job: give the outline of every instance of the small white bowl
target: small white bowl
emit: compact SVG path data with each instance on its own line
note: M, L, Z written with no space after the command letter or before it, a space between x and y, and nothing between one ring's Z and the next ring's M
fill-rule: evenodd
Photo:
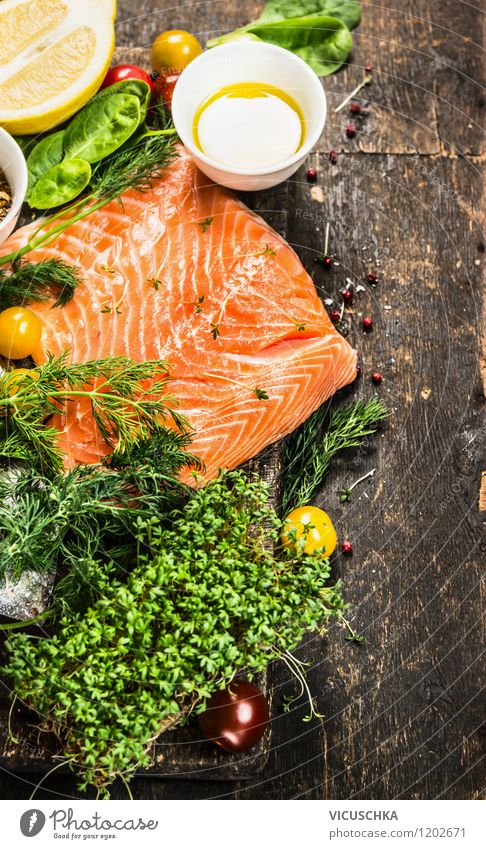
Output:
M12 204L6 216L0 220L0 245L6 240L13 230L17 222L27 189L28 175L26 161L20 147L4 129L0 128L0 170L4 175L8 183L12 197Z
M324 128L327 110L326 96L319 78L307 63L291 52L280 47L260 42L242 40L229 43L207 50L189 64L182 73L175 87L172 102L172 114L174 123L180 138L197 165L210 179L224 186L239 190L252 191L270 188L284 181L298 169L316 144ZM237 169L224 166L204 154L197 146L194 139L194 117L197 110L208 97L223 87L242 82L255 82L273 85L287 92L301 107L305 122L305 141L293 156L272 168Z

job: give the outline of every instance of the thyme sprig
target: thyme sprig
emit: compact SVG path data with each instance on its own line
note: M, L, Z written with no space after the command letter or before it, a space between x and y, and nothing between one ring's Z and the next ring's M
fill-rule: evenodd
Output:
M57 443L58 429L44 423L50 416L65 412L69 403L76 399L83 399L88 403L101 436L110 447L122 452L136 438L147 438L157 430L163 420L170 416L177 426L183 429L188 425L174 408L175 401L167 392L168 376L166 363L158 360L138 363L124 357L111 357L84 363L69 363L69 351L57 357L50 356L45 364L36 368L34 373L16 374L14 383L6 372L0 379L0 413L4 430L0 437L0 454L5 457L29 460L34 467L42 469L48 474L60 470L63 464L61 452Z
M358 447L366 438L374 433L379 423L387 417L388 411L385 405L377 399L372 399L366 402L356 401L332 413L327 431L323 433L328 411L325 405L313 413L300 429L287 440L284 452L284 481L283 508L285 512L309 502L322 483L327 473L331 460L337 453L346 449Z

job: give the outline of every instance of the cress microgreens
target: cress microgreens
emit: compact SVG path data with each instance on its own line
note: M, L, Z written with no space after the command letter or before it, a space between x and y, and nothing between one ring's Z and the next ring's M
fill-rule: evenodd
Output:
M162 361L135 362L125 357L108 358L84 363L69 363L69 352L56 357L50 356L46 364L35 368L35 372L17 375L13 386L8 372L0 376L0 456L27 461L46 475L62 469L62 456L57 445L58 429L44 422L52 415L64 411L69 401L82 398L90 404L96 425L106 444L122 452L134 438L147 438L157 431L163 420L169 415L179 427L185 427L184 421L170 405L175 402L167 393L168 376L166 363ZM143 385L150 380L150 389Z
M358 447L366 437L372 435L380 422L388 416L388 410L382 402L376 399L372 399L366 402L357 401L333 412L331 416L328 429L323 435L323 430L327 416L327 407L321 407L287 440L284 452L284 476L283 509L285 513L309 502L325 478L332 458L336 453L349 448Z
M202 233L205 234L213 222L213 217L207 217L204 221L200 222L198 222L198 226L202 228Z
M7 645L10 655L3 672L10 677L15 695L42 717L39 728L52 732L60 741L67 764L78 773L80 790L94 784L102 794L118 775L128 780L138 768L150 765L152 744L161 731L180 722L190 710L203 711L206 699L215 691L229 684L238 670L250 678L279 656L296 669L289 654L307 632L323 628L328 618L344 608L338 586L328 586L329 560L285 550L276 558L282 523L268 503L268 485L235 471L195 492L182 509L174 510L169 528L154 516L139 522L137 537L140 546L131 572L122 579L113 561L86 554L83 564L83 580L74 604L65 605L52 637L37 637L21 634L10 636Z

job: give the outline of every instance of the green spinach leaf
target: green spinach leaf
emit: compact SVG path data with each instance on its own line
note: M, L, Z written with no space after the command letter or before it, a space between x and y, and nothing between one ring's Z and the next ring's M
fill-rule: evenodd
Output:
M359 0L267 0L262 13L255 23L267 22L286 19L304 17L318 14L336 18L344 23L350 30L359 25L361 17L361 6Z
M62 161L64 153L64 130L60 130L49 135L40 140L31 151L27 159L28 175L28 199L38 179L53 167Z
M90 181L92 172L89 163L81 159L65 159L42 175L35 184L31 192L29 200L30 205L37 209L48 209L68 203L80 194Z
M116 94L126 94L134 96L138 98L140 102L140 123L144 121L150 104L151 96L151 90L149 85L142 80L132 79L127 79L99 91L94 95L88 103L85 108L89 107L93 104L107 99Z
M90 163L95 163L108 156L120 147L135 131L139 125L141 111L139 98L131 94L115 94L93 101L76 115L65 131L64 149L66 158L81 158Z
M37 145L38 141L38 135L28 135L24 136L12 136L20 148L25 158L27 158L32 150Z
M312 15L264 23L256 20L241 31L241 37L252 35L266 42L285 48L299 56L320 76L326 76L338 70L346 60L352 48L352 38L347 26L336 18L318 15ZM239 37L239 33L232 33L210 41L207 45L211 47Z
M259 39L285 48L295 53L305 60L318 75L325 76L333 73L339 69L345 61L352 47L352 38L349 30L357 26L361 17L361 7L358 0L268 0L259 18L244 27L222 36L211 39L206 46L210 48L237 39Z

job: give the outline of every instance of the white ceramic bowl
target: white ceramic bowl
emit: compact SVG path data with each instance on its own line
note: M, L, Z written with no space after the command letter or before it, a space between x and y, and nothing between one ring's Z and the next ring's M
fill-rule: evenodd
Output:
M208 50L192 61L182 73L175 87L172 102L172 115L176 129L185 147L201 170L212 180L227 187L239 190L261 190L277 185L292 175L302 164L319 139L325 124L327 108L326 96L321 83L314 71L301 59L286 49L261 42L243 40L229 43ZM222 87L241 82L256 82L270 84L288 92L301 107L305 122L305 142L293 156L271 168L239 169L229 168L206 156L197 146L194 139L193 124L196 111L208 97Z
M6 177L12 196L12 204L6 216L0 220L0 245L6 240L15 227L26 194L28 177L26 161L20 148L11 136L0 127L0 169Z

